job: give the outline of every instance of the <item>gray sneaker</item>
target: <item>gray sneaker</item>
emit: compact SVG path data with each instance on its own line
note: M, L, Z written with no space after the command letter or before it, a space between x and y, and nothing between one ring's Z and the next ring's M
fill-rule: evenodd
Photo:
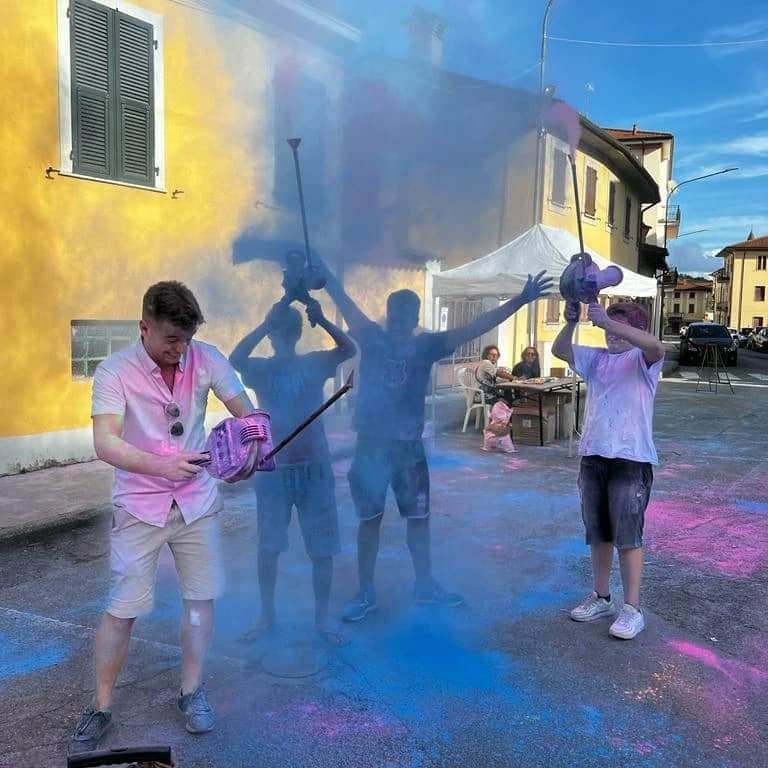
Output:
M583 622L590 622L605 616L613 615L616 611L616 605L612 595L610 601L598 596L594 590L590 595L583 600L580 604L571 610L570 616L574 621Z
M112 725L112 712L97 710L90 706L81 715L70 741L70 753L92 751L98 746L99 742Z
M357 594L346 606L342 614L342 619L344 622L351 623L362 621L368 614L376 609L376 597L373 587L368 587Z
M204 687L202 685L190 694L179 696L177 703L178 708L185 717L185 726L187 731L193 734L205 733L213 730L215 723L215 715L207 699Z
M433 581L429 586L415 589L415 596L416 602L423 605L433 605L449 607L458 607L464 604L464 599L462 594L446 592L437 582Z

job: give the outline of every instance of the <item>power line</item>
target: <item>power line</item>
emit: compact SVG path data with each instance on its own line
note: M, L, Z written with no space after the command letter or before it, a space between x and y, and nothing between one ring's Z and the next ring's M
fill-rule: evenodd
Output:
M762 45L768 43L768 38L743 41L712 41L696 43L690 42L663 43L657 42L628 42L593 40L576 39L552 36L547 36L548 40L567 43L587 45L614 47L647 48L696 48L741 46Z

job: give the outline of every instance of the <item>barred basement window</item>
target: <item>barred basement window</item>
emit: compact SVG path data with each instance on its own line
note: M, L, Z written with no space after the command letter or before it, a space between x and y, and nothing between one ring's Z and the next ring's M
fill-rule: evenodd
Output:
M73 379L92 378L98 364L111 354L137 341L139 337L138 322L132 321L72 320L71 325L71 343L72 375Z

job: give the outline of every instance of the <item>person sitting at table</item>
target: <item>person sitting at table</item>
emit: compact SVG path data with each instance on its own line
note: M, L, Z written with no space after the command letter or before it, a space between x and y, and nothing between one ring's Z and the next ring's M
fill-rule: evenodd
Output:
M519 361L512 369L512 378L528 379L541 377L541 373L539 357L538 353L535 347L529 346L523 350L520 363Z
M482 349L481 360L475 371L475 376L480 388L485 395L485 400L488 405L492 405L501 398L506 400L507 392L496 384L498 379L510 380L514 377L508 369L498 366L498 361L501 353L496 345L488 345Z

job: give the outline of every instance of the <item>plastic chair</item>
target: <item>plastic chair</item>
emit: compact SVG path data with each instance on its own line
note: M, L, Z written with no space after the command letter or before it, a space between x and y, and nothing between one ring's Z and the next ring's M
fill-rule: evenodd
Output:
M475 377L474 369L465 366L458 369L457 374L457 378L460 388L464 391L466 405L466 409L462 432L466 432L467 426L471 415L474 410L475 413L475 429L479 429L481 414L483 419L483 429L487 426L489 415L489 406L486 401L485 393L480 387Z

